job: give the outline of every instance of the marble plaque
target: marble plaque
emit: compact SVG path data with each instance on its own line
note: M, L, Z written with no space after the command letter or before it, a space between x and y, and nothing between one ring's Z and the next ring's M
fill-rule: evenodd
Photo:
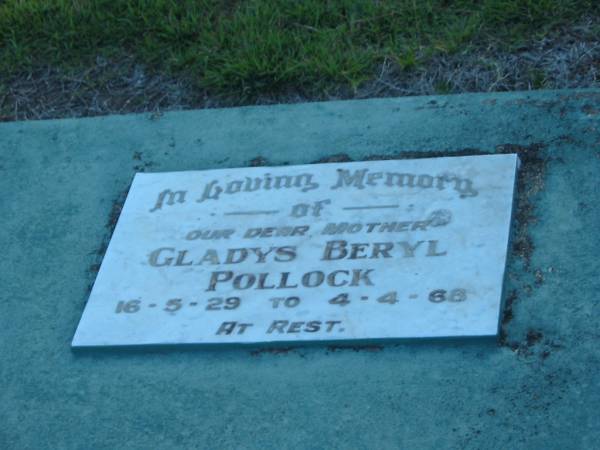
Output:
M492 336L497 334L518 158L513 154L404 160L396 160L162 173L138 173L135 177L72 343L73 347L166 344L239 344L298 341L335 341L435 337Z

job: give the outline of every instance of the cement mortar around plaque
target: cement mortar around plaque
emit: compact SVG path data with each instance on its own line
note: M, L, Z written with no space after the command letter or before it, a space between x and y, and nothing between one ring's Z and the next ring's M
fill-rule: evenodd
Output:
M397 160L162 173L140 173L136 174L73 341L73 347L165 344L247 344L267 342L356 340L497 335L518 157L515 154L404 160Z

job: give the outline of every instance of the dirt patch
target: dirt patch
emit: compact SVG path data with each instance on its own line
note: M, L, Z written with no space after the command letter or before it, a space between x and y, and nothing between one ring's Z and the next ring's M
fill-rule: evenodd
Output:
M109 230L111 237L117 223L124 205L126 199L129 191L129 187L120 193L117 198L113 201L111 209L108 220L105 227Z
M331 156L321 158L312 162L312 164L327 163L332 163L351 162L354 160L348 156L350 155L348 155L344 153L338 153Z
M525 262L525 270L530 271L531 256L535 248L528 230L529 225L536 223L534 196L538 194L544 187L544 181L547 162L539 153L547 146L542 143L535 143L528 146L509 144L500 145L495 149L500 153L518 153L521 163L517 180L517 193L514 217L516 221L513 234L513 251Z
M528 347L531 347L536 344L543 338L543 334L541 332L534 330L529 330L526 336L526 343Z
M505 299L504 308L502 316L501 324L504 325L508 324L512 320L513 316L513 312L512 307L514 302L517 298L517 291L513 290Z
M145 161L143 157L143 152L139 151L135 151L133 154L132 158L133 160L138 162L133 167L133 169L137 172L145 172L149 169L153 168L155 165L155 163L151 161Z
M296 350L292 347L278 348L274 347L276 348L263 348L257 349L250 351L250 355L255 357L259 356L263 354L272 354L276 355L287 354Z
M106 236L98 249L95 253L95 260L89 267L87 272L95 277L100 270L101 262L106 252L111 238L119 218L129 191L129 187L121 192L113 201L105 227L107 230ZM88 285L88 293L92 291L93 281Z
M363 352L361 351L372 352L379 352L384 349L384 345L361 345L357 346L347 345L349 346L343 345L337 345L333 346L328 346L327 349L329 352L346 351Z
M503 153L518 153L521 163L517 179L517 192L513 215L514 215L512 234L512 253L523 262L522 272L533 274L534 280L533 287L525 283L521 290L523 294L530 295L533 289L541 286L544 280L542 270L531 268L531 260L535 247L528 228L537 222L535 207L535 196L543 189L548 159L541 155L546 145L540 142L525 146L510 144L504 144L497 147L497 151ZM499 345L508 347L520 354L531 355L529 348L541 338L541 332L530 331L524 341L509 340L507 327L514 317L514 305L522 296L515 288L505 299L500 331Z
M251 167L257 167L266 166L268 163L267 159L261 156L257 156L249 161L248 165Z

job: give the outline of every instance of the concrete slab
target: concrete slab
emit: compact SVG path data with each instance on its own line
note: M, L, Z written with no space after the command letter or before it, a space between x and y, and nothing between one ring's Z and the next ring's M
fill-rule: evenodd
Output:
M384 99L181 112L158 116L138 115L72 120L0 124L1 245L0 380L0 447L41 449L252 448L594 448L600 438L597 327L600 280L596 263L599 252L597 193L600 187L600 90L585 90ZM72 353L69 346L127 189L135 171L168 171L355 160L508 152L519 151L522 160L513 243L508 265L501 340L407 342L382 346L182 350L115 351Z

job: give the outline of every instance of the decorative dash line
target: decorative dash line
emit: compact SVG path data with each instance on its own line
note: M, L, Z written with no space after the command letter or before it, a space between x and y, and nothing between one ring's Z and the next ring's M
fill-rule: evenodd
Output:
M279 210L266 210L262 211L243 211L225 212L224 215L252 215L275 214L279 212Z
M399 208L399 205L374 205L370 206L360 206L344 207L341 209L347 210L351 210L372 209L388 209Z

